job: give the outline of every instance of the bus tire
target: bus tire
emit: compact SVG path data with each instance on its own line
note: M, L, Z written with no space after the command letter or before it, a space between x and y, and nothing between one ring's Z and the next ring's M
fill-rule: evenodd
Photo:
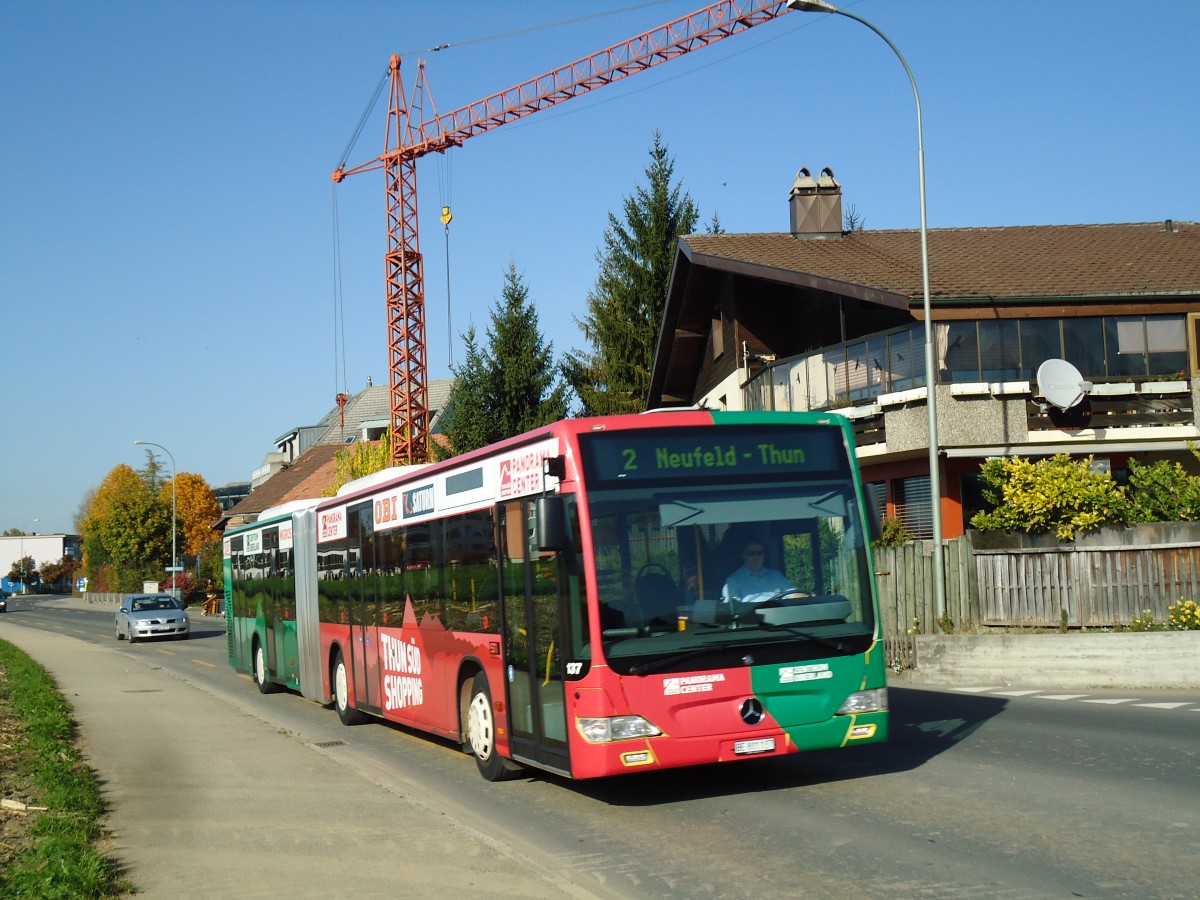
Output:
M343 725L350 726L358 725L365 721L365 716L350 705L349 694L349 674L345 664L343 655L339 649L336 656L332 672L334 703L339 718Z
M495 741L497 731L492 698L486 674L480 673L474 677L467 719L468 738L480 773L485 780L495 782L513 777L521 769L518 765L500 756L496 750Z
M265 652L260 641L255 640L253 645L252 678L260 693L265 694L276 692L277 687L270 679L266 667Z
M471 744L469 730L470 703L474 692L474 682L473 677L469 679L464 679L459 688L459 713L460 735L460 745L462 752L470 756L474 756L474 751Z

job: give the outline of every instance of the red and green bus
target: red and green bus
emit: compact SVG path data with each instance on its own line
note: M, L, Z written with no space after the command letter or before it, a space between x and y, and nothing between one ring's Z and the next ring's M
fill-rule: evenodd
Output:
M278 508L224 536L229 662L266 692L284 686L335 709L345 725L380 716L461 743L490 781L529 766L580 779L879 742L887 738L888 709L884 653L864 499L849 422L834 414L687 410L559 422L445 462L389 469L344 486L335 497ZM762 556L775 582L766 594L739 596L725 585L747 556Z

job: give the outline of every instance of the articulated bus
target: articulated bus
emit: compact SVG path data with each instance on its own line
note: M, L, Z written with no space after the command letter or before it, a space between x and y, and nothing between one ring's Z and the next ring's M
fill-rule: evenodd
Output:
M562 421L445 462L389 469L344 486L337 496L278 508L223 537L229 662L266 692L286 687L335 709L345 725L380 717L461 743L487 780L503 779L527 766L578 779L882 742L889 728L885 662L864 499L848 422L839 416L811 413L730 413L692 409ZM776 583L767 594L739 596L726 585L747 554L763 555Z

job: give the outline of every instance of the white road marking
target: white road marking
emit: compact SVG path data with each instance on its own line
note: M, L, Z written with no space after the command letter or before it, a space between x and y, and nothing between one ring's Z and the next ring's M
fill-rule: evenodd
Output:
M1062 701L1082 698L1089 696L1085 694L1040 694L1036 699L1058 700Z

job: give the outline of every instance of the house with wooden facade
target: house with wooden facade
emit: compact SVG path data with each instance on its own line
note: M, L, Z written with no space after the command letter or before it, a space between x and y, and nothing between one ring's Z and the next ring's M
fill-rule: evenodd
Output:
M1187 445L1200 440L1197 408L1200 391L1200 224L1188 221L1109 224L930 229L927 233L935 384L927 385L920 232L915 230L842 231L841 188L827 168L814 180L802 169L791 192L790 230L782 233L689 235L680 240L655 353L647 408L695 405L729 409L831 410L853 420L864 479L879 512L903 520L918 537L931 537L927 392L935 391L943 538L959 537L982 502L978 474L985 458L1008 455L1036 457L1066 452L1108 468L1120 479L1131 456L1143 462L1167 458L1199 471ZM1047 360L1062 360L1055 373L1078 372L1078 392L1039 382L1038 371Z

